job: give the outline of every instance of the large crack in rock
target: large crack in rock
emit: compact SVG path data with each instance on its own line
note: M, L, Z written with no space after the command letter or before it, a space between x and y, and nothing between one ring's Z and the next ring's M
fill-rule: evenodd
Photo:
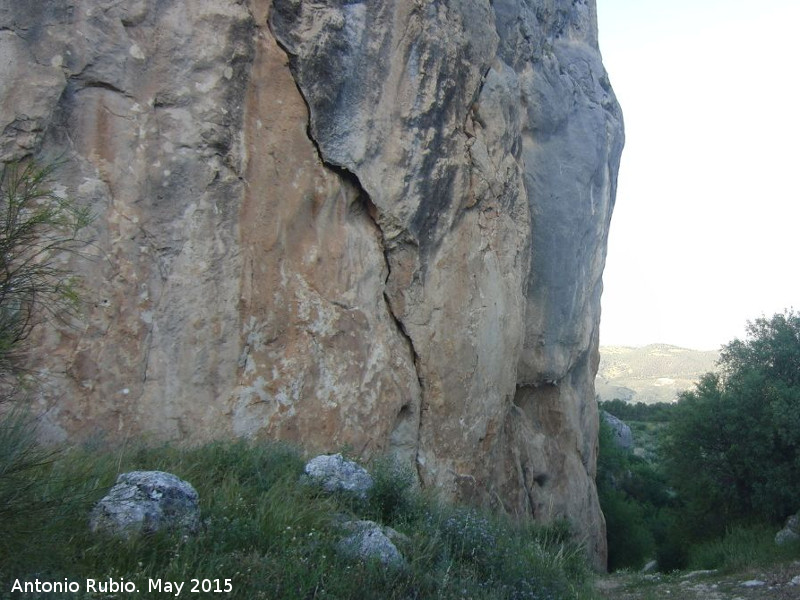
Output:
M417 444L416 428L403 425L418 415L420 397L412 351L385 302L384 289L387 272L380 229L375 225L370 199L357 178L346 168L328 160L315 141L306 102L286 66L286 54L273 37L265 19L248 100L248 189L241 212L242 234L250 246L245 255L246 271L252 274L242 290L242 319L249 348L232 402L236 433L296 440L318 451L331 451L347 447L366 456L389 450L413 465Z
M314 129L310 116L312 112L308 100L304 95L302 87L298 85L298 91L303 98L309 112L307 134L317 153L322 166L351 186L357 198L353 201L361 206L361 213L374 228L374 233L383 257L386 276L383 281L383 289L378 291L383 299L386 312L394 325L397 333L407 344L408 352L407 363L413 365L415 369L417 392L409 395L408 401L401 405L389 430L387 450L402 462L416 469L419 440L419 427L421 408L422 381L417 370L418 357L411 338L405 330L402 322L393 311L389 297L386 291L386 283L391 276L391 269L385 236L377 220L378 210L359 180L356 174L350 171L344 166L330 162L326 157L323 149L314 135ZM278 44L285 53L289 51L280 43L280 36L275 36Z

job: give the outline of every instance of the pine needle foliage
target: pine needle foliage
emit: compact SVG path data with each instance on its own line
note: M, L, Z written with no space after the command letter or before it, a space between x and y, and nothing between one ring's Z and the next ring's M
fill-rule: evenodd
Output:
M25 343L35 326L45 320L65 320L74 314L78 303L76 279L66 266L65 257L77 252L86 245L85 231L93 220L89 208L79 206L71 199L55 192L52 186L53 176L59 164L55 162L40 165L34 161L6 163L0 167L0 374L6 377L14 372L25 349Z

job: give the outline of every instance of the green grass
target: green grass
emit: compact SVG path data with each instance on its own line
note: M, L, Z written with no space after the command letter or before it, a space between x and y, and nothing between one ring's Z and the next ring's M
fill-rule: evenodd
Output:
M774 541L776 530L774 526L756 524L749 526L737 526L729 529L722 538L696 544L690 548L688 561L690 569L717 569L724 572L734 572L771 565L800 558L800 544L788 544L781 546L776 545Z
M163 598L167 595L147 592L149 578L187 583L181 596L256 599L369 598L382 599L584 599L595 598L583 551L571 542L568 530L562 523L546 528L461 506L448 505L414 488L412 475L385 459L368 466L378 482L367 500L327 495L300 481L305 458L298 449L276 443L217 442L190 449L172 446L127 448L100 447L63 449L55 454L32 443L30 424L24 417L0 422L0 499L12 499L2 518L0 541L0 598L18 597L10 592L13 581L79 581L82 592L37 596L57 598ZM193 484L199 493L203 526L201 533L183 540L179 534L160 534L124 541L91 534L87 522L92 505L107 492L119 473L136 469L156 469L171 472ZM338 553L336 545L343 536L335 521L343 515L349 518L369 518L393 527L407 537L398 546L406 561L405 568L385 567L376 562L353 560ZM131 582L139 587L139 594L86 594L85 579ZM220 580L220 587L230 580L232 592L188 594L192 579Z

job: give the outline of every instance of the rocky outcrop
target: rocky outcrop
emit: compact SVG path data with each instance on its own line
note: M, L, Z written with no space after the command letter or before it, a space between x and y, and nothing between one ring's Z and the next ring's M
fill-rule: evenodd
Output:
M87 315L72 328L54 327L39 332L39 404L52 437L87 436L102 428L111 436L146 435L161 439L200 439L226 435L261 436L302 442L312 450L334 451L346 445L361 456L388 451L416 466L421 482L462 500L502 503L507 510L545 520L564 515L575 521L598 565L605 563L604 525L594 487L598 418L594 395L602 271L622 138L621 116L599 56L593 0L485 0L316 3L298 0L134 0L56 0L41 7L22 2L0 6L0 150L3 158L62 157L58 189L93 207L96 217L91 259L72 263L85 279Z
M331 493L340 492L353 495L362 499L366 499L368 493L373 486L374 482L372 477L363 467L352 461L344 459L340 453L333 455L321 455L312 459L305 465L304 474L309 483L317 485L327 492Z
M198 494L192 485L172 474L159 471L134 471L119 475L116 482L107 495L96 504L90 515L90 527L92 531L127 538L133 535L150 534L164 530L175 530L185 533L195 533L200 526Z
M404 539L408 542L408 538L390 527L386 527L369 520L360 520L356 521L346 521L341 524L341 528L350 534L338 542L337 549L345 556L364 561L375 560L386 566L400 568L406 566L405 560L397 548L393 540Z
M613 439L617 446L623 450L630 451L634 450L634 443L632 431L629 425L620 419L604 410L600 410L600 414L602 419L609 427L613 435Z
M800 543L800 510L798 513L790 516L787 520L785 526L775 535L775 544L780 545L795 544Z

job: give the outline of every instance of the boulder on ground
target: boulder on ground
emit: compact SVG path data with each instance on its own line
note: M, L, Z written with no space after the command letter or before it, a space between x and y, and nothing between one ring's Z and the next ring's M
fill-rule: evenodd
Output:
M373 485L373 480L370 474L362 467L355 462L344 459L340 453L333 455L320 455L310 460L305 467L305 473L309 480L331 493L340 491L352 493L361 498L366 498L367 493Z
M141 534L148 534L163 530L176 530L191 534L199 528L199 519L198 494L192 485L172 474L159 471L134 471L118 475L116 482L107 495L96 504L90 515L90 527L93 532L101 531L113 535L125 537Z
M775 543L779 545L783 545L791 543L800 542L800 510L799 512L789 517L784 528L777 533L775 539Z
M649 573L654 572L658 570L658 564L657 560L651 560L645 564L645 565L641 570L642 573Z
M386 566L401 567L405 565L405 560L394 544L394 540L408 539L403 535L391 528L382 526L372 521L365 520L347 521L341 525L344 530L351 532L349 536L341 540L338 545L339 551L346 556L362 560L376 559Z
M610 426L614 435L614 439L618 447L628 451L632 450L634 445L632 432L630 428L626 423L615 416L605 411L600 411L601 416L606 423Z

